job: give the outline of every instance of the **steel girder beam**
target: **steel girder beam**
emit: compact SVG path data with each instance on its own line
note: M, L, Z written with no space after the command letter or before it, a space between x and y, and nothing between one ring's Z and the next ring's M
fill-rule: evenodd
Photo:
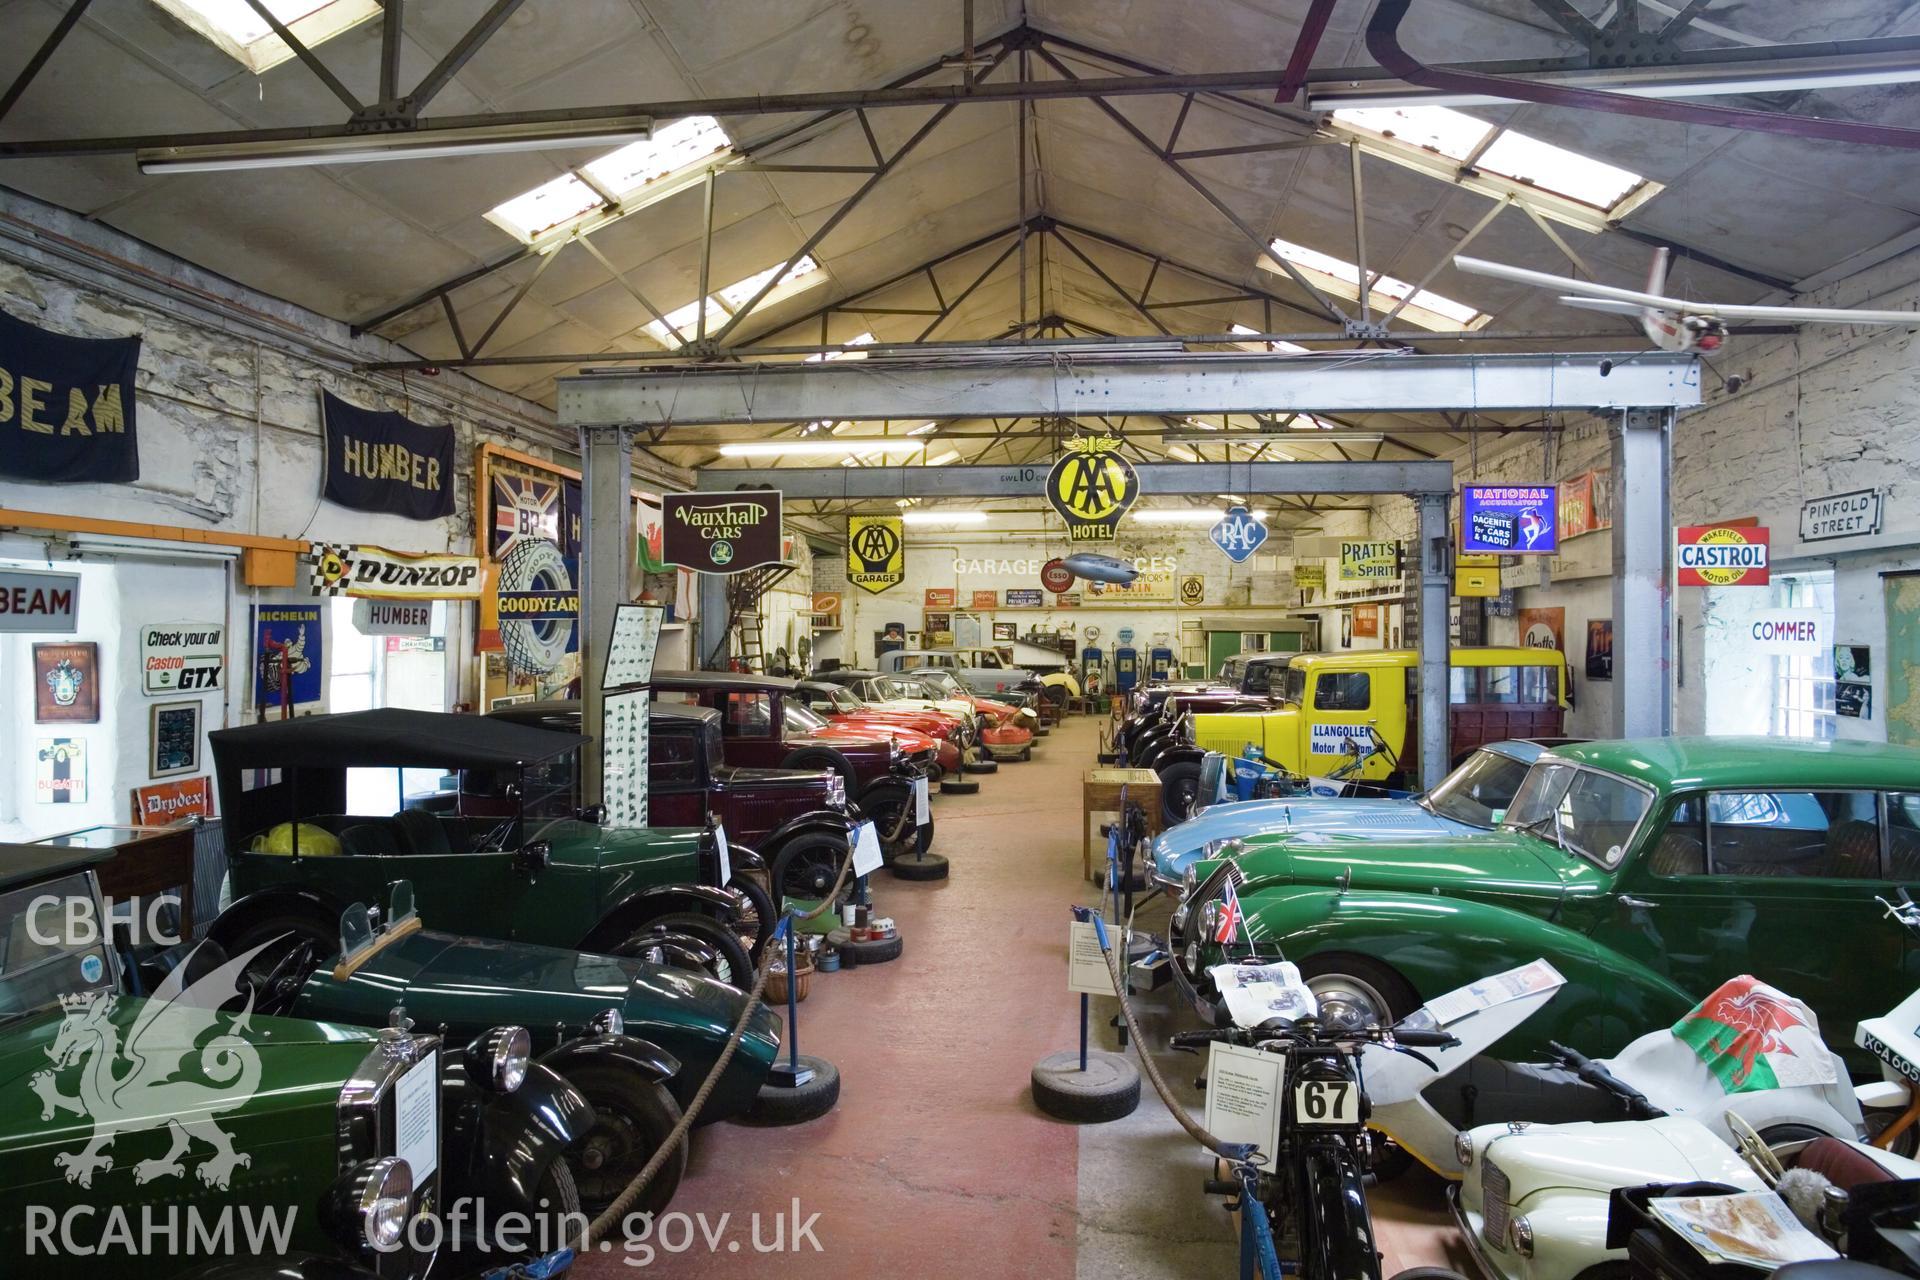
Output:
M1214 495L1224 492L1332 495L1377 494L1451 496L1453 467L1447 460L1383 462L1135 463L1142 495ZM1037 498L1043 496L1047 467L1012 465L954 466L942 467L850 467L702 470L695 481L702 492L776 487L789 498L834 500L971 497Z
M91 0L74 0L0 98L0 119L4 119L67 37L89 7Z
M1698 360L1688 355L1625 352L1606 362L1589 355L1528 354L1451 356L1345 352L1277 360L1268 354L1172 355L1150 352L1059 360L1045 353L983 350L974 358L939 361L880 359L602 372L559 378L559 419L564 426L757 423L844 419L877 421L916 419L1315 411L1571 410L1636 407L1691 407L1700 403Z

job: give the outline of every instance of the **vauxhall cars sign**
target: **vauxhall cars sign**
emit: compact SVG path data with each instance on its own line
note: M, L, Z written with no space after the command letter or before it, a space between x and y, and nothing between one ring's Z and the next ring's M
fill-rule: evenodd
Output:
M1113 541L1118 523L1139 497L1139 480L1133 468L1119 453L1121 441L1116 437L1097 436L1068 440L1066 453L1051 467L1046 480L1046 495L1053 508L1067 524L1069 539L1072 543Z
M1770 580L1770 530L1757 526L1691 526L1678 528L1676 535L1676 564L1678 568L1678 584L1682 586L1766 586Z
M669 494L662 497L663 529L661 558L667 563L709 573L733 574L780 561L782 546L782 493L777 490L752 490L748 491Z
M1210 537L1223 553L1236 564L1246 562L1266 540L1268 535L1263 523L1253 518L1244 505L1231 506L1210 531Z

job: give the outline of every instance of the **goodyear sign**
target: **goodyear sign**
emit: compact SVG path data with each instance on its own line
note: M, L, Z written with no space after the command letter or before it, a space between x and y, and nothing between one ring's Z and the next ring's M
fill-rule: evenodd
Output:
M1071 543L1112 541L1120 520L1137 500L1140 485L1135 470L1119 453L1121 441L1116 437L1094 436L1067 441L1067 451L1052 467L1046 479L1046 496L1066 524Z
M1343 541L1339 545L1339 580L1344 581L1383 581L1397 578L1400 574L1400 544L1396 541Z
M899 584L904 578L904 555L903 522L898 516L856 516L848 518L848 550L847 575L849 582L868 592L877 594Z
M1764 586L1770 583L1770 531L1763 526L1688 526L1678 528L1676 536L1676 559L1679 586Z

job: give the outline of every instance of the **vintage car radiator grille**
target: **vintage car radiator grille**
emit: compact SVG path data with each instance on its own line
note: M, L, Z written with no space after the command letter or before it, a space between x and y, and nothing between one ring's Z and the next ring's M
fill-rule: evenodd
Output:
M1510 1183L1505 1173L1489 1160L1484 1163L1482 1178L1482 1212L1483 1216L1482 1235L1486 1243L1496 1249L1505 1250L1509 1219L1509 1205Z

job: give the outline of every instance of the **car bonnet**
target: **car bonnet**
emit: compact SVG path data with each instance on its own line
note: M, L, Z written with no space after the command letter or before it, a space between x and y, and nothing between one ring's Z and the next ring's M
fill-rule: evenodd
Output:
M1735 1152L1699 1122L1677 1116L1653 1120L1530 1126L1515 1132L1503 1125L1488 1125L1473 1131L1479 1158L1496 1164L1509 1180L1509 1202L1519 1207L1532 1194L1551 1189L1579 1189L1604 1194L1616 1187L1696 1181L1722 1182L1746 1189L1761 1189L1761 1183Z
M1481 893L1560 896L1566 885L1566 876L1534 837L1506 830L1483 831L1451 839L1443 832L1423 836L1397 832L1384 836L1359 832L1312 830L1254 840L1237 860L1250 885L1290 883L1331 885L1351 873L1350 889L1429 893Z

